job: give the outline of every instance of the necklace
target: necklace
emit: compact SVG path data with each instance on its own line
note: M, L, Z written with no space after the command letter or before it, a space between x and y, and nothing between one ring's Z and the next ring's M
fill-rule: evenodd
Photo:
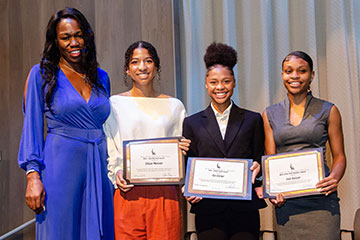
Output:
M79 76L86 82L84 83L89 83L89 81L85 74L81 74L79 73L69 66L66 65L68 64L61 63L61 65L65 67Z

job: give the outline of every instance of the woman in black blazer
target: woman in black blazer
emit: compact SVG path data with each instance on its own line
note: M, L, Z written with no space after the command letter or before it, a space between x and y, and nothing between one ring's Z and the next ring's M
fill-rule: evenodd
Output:
M191 141L190 149L187 154L188 157L238 158L254 159L254 163L251 169L253 173L253 183L252 200L232 200L204 199L197 197L189 197L185 198L192 204L191 212L195 214L195 223L199 240L215 240L258 239L260 227L259 209L267 206L260 193L256 194L256 187L261 187L261 181L255 179L260 171L261 156L264 152L264 132L261 114L237 107L231 100L231 96L236 85L233 68L237 61L237 53L233 48L225 44L213 43L207 49L204 58L207 70L205 86L211 99L211 104L204 110L186 118L183 123L183 136Z

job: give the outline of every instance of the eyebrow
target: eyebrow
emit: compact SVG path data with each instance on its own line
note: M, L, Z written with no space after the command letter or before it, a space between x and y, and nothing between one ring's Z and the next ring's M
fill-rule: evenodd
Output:
M284 68L287 67L293 67L290 65L284 64ZM309 67L306 65L301 65L297 68L304 67Z
M61 32L57 35L75 35L83 32L80 30L78 31L73 34L72 34L68 32Z
M131 60L139 60L141 58L139 58L133 57L135 58L131 58ZM149 59L153 60L153 58L151 57L146 57L145 60Z

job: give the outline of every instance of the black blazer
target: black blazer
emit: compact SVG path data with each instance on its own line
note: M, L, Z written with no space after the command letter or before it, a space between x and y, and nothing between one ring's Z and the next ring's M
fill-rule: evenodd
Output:
M225 139L223 141L216 117L210 105L205 110L185 118L183 125L183 136L191 140L190 149L187 153L187 157L203 157L226 158L249 158L261 163L261 157L264 153L264 133L263 122L261 114L237 107L234 103L231 109L228 123L225 135ZM204 214L221 213L227 208L237 211L244 211L255 210L261 208L266 207L265 201L258 198L254 190L253 184L252 200L230 200L208 199L203 199L198 203L192 205L191 210L192 213Z

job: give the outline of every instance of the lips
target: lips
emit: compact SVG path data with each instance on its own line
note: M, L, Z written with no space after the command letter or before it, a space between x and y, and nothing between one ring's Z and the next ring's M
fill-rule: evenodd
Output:
M140 73L136 74L139 79L147 79L149 77L150 73Z
M69 52L70 56L72 57L76 57L80 56L81 52L80 50L73 50Z
M218 92L220 93L215 93L215 96L218 98L222 98L226 97L226 94L228 93L224 92Z
M289 85L292 87L300 87L301 83L302 82L296 81L292 82L289 82Z

